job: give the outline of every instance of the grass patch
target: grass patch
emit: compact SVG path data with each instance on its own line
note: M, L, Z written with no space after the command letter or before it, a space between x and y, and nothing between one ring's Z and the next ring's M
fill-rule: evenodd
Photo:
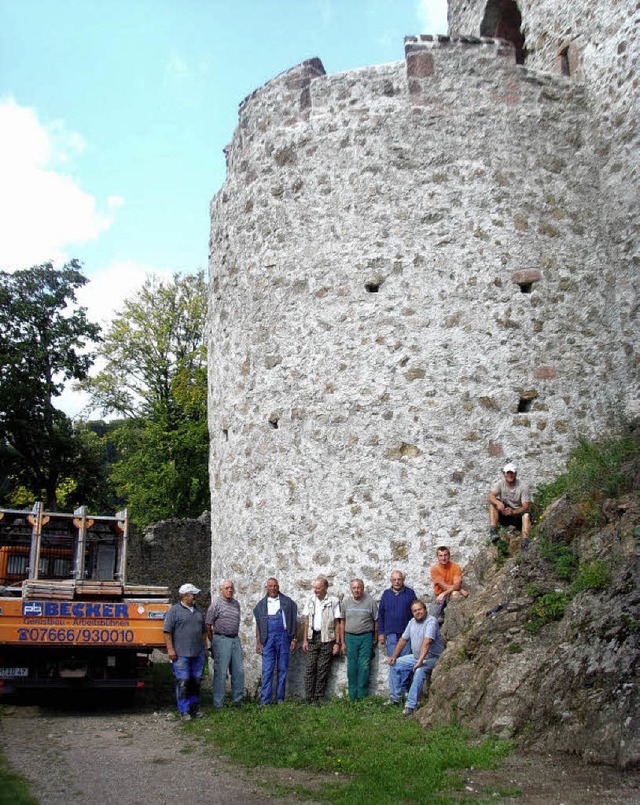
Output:
M592 442L582 437L569 456L566 471L552 482L538 487L535 497L535 511L540 514L553 502L564 495L571 501L580 505L588 521L597 522L601 516L601 503L604 499L618 496L630 490L633 479L624 472L623 465L636 454L640 448L640 430L629 427L622 436L608 438Z
M538 634L545 624L561 620L565 612L568 605L573 597L569 591L546 593L535 600L530 609L528 619L524 626L531 634Z
M0 805L37 805L37 800L31 795L27 781L10 767L1 748L0 750Z
M274 707L261 708L250 704L242 708L211 713L198 722L187 724L186 729L213 744L234 762L247 767L266 766L304 770L327 775L327 779L312 790L295 786L298 793L320 802L383 805L387 803L410 802L446 803L454 800L446 793L460 790L464 784L462 776L455 772L468 768L494 768L511 748L510 743L492 738L472 743L467 732L457 726L439 727L425 732L414 720L403 719L397 708L382 707L379 697L355 704L335 699L319 709L293 702Z
M545 540L540 542L539 548L541 556L551 563L557 576L561 579L565 580L569 580L574 577L578 567L578 555L564 544Z
M572 585L572 591L576 594L585 590L600 591L606 589L610 581L611 575L609 567L605 561L600 559L579 565L577 577Z
M585 591L598 592L605 590L610 582L611 574L608 564L603 560L599 559L579 564L576 555L564 546L552 543L541 543L541 554L552 563L557 574L561 578L572 582L565 590L550 592L543 594L532 585L527 585L526 592L534 598L525 627L531 634L538 634L545 624L561 620L571 600L580 593Z

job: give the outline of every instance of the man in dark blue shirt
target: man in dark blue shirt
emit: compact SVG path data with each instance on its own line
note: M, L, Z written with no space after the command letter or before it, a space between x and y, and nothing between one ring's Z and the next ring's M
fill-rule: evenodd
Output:
M388 658L393 655L399 639L405 630L412 617L411 605L416 599L416 593L404 584L405 578L404 574L398 570L394 570L390 577L391 587L383 592L378 609L378 640L380 644L385 644ZM396 675L392 673L390 667L389 678L389 697L388 704L400 704L401 692L396 684ZM406 644L398 657L409 653L410 649Z

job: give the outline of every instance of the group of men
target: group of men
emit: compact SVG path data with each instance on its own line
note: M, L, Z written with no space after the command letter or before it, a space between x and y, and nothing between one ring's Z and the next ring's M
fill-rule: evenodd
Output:
M366 592L363 580L355 577L350 583L350 597L340 598L329 594L329 582L323 575L316 578L303 612L302 649L307 659L304 681L306 700L313 705L319 705L324 698L333 658L346 654L349 699L356 701L367 696L371 663L377 645L385 646L389 671L389 704L402 704L402 696L407 695L403 713L410 716L415 710L423 687L444 648L440 630L447 604L454 599L467 597L468 593L462 586L462 569L451 560L449 547L440 545L436 550L437 562L429 569L435 598L433 614L429 614L427 606L405 582L405 575L398 569L390 574L390 587L383 592L379 604ZM242 648L239 636L241 612L233 581L222 580L219 596L213 599L205 615L196 607L194 599L201 591L190 583L179 588L180 601L168 611L163 626L168 654L173 666L179 714L186 720L202 716L199 696L208 638L213 659L213 705L216 710L223 708L227 676L231 678L232 703L240 707L244 694L244 673ZM272 577L266 581L265 594L253 609L256 627L256 651L262 658L261 705L284 702L290 653L297 648L298 609L294 600L280 592L278 580ZM517 468L510 462L503 469L503 477L489 492L490 532L492 541L498 538L498 524L515 524L521 528L523 548L527 543L530 527L528 486L517 481Z

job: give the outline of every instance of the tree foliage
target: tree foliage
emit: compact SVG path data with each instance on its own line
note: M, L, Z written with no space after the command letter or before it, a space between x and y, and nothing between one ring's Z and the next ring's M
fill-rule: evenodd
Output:
M94 357L86 348L99 340L100 327L88 321L85 308L78 306L75 292L88 282L76 260L57 270L49 263L10 273L0 272L0 440L2 444L0 481L13 491L21 485L33 496L44 498L47 508L57 509L58 487L63 480L77 475L82 465L86 470L90 464L85 442L80 438L68 417L53 404L68 380L82 381L86 377Z
M133 521L140 526L165 518L197 516L209 507L207 409L205 328L207 291L203 271L192 275L176 275L168 282L151 275L136 295L125 303L121 314L115 318L105 333L99 352L105 366L98 376L81 384L89 392L93 403L107 414L115 414L119 417L111 434L117 451L111 477L118 493L128 502Z

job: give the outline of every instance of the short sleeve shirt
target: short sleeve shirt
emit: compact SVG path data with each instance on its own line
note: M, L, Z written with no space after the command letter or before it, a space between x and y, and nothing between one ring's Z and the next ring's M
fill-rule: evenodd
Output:
M189 657L198 657L204 649L204 645L202 636L206 633L206 629L203 615L201 611L195 607L191 609L179 602L170 608L165 617L163 625L163 633L171 634L175 652L178 656Z
M419 656L423 641L428 637L433 641L430 646L428 656L433 657L438 657L444 649L444 645L441 637L437 619L428 615L421 623L412 618L401 637L411 644L411 652L416 658Z
M440 581L447 585L451 585L462 579L462 571L459 565L450 561L445 568L439 563L434 564L430 570L431 579L433 583L434 594L438 595L444 591L444 588L440 586Z
M509 486L504 478L502 478L494 484L491 490L496 497L509 508L519 508L523 503L527 503L531 501L531 496L529 486L524 482L517 480L513 486Z
M211 626L215 634L224 635L230 637L236 637L239 631L240 621L240 603L235 599L228 600L220 596L213 600L207 611L206 618L206 624Z

